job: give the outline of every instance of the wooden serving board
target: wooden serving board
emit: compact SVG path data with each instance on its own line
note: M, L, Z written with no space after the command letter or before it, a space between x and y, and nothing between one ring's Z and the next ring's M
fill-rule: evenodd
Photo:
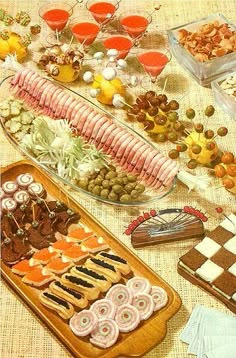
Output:
M100 349L90 344L89 339L81 339L75 336L70 329L68 323L41 304L38 298L39 291L23 283L20 277L13 273L10 268L1 261L1 271L3 277L11 287L30 307L34 312L50 329L71 352L76 357L86 358L99 357L110 358L122 356L129 357L142 357L164 339L167 331L167 321L177 312L181 305L181 300L178 294L160 277L116 238L78 203L64 191L43 172L33 164L27 161L21 161L1 169L2 182L15 179L17 175L28 172L34 176L35 180L43 184L49 195L64 202L75 211L79 212L81 216L81 223L83 223L93 230L98 236L102 236L110 246L112 250L127 260L132 268L135 275L145 277L150 281L152 285L157 285L162 287L166 290L169 300L167 305L159 311L155 312L147 321L143 321L135 331L124 334L120 333L118 340L115 345L107 349Z

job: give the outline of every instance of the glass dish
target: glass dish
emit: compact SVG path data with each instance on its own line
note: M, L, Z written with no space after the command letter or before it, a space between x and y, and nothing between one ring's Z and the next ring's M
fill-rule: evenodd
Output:
M194 32L198 30L200 26L212 22L217 21L221 24L226 22L232 30L236 30L236 25L231 22L221 14L213 14L209 16L200 20L191 22L171 29L167 31L171 50L173 54L177 60L192 76L200 85L205 86L209 86L212 81L228 73L233 70L236 66L236 51L217 58L204 62L200 62L189 52L179 43L179 29L185 29L189 31Z
M236 71L229 74L223 76L216 80L212 82L211 87L212 85L213 95L216 103L228 114L233 118L236 120L236 96L234 97L233 97L226 93L224 89L222 87L221 89L221 84L227 79L231 79L234 75L235 81L235 89L236 87ZM236 88L235 91L236 93Z
M92 198L97 200L108 204L112 204L125 207L130 207L150 204L159 200L170 194L174 189L176 185L176 176L170 185L163 187L162 185L162 190L154 190L146 185L145 184L146 189L142 196L142 200L125 202L115 201L109 199L105 199L88 191L81 188L75 184L59 176L56 171L48 166L41 163L26 149L19 145L19 143L9 131L6 127L4 123L4 119L0 116L0 123L7 138L16 148L18 150L41 168L47 172L53 177L68 186L77 191L85 194ZM106 116L110 118L111 121L117 122L118 125L123 127L126 131L130 131L133 135L137 136L140 140L146 142L151 148L156 149L155 147L139 134L119 120L115 116L103 109L80 94L76 93L74 90L70 89L63 85L56 83L48 78L48 81L52 82L61 87L66 91L73 95L78 97L82 100L89 103L96 111L98 110L104 112ZM14 95L13 91L11 87L10 82L13 76L7 76L0 84L0 101L5 100L10 94Z

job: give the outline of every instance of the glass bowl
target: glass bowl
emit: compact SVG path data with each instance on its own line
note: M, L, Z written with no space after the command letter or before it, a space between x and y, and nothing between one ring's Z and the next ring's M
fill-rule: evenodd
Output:
M0 117L0 123L7 138L21 153L32 161L38 166L47 172L51 176L57 180L77 191L85 194L92 198L105 203L125 207L131 207L147 205L155 202L163 198L172 193L176 185L176 175L170 184L166 186L162 186L160 190L155 190L145 184L146 190L141 196L141 200L134 200L127 202L123 202L105 199L86 190L80 187L74 183L62 177L53 169L50 166L40 163L35 156L22 146L20 142L11 134L5 125L5 121L3 117ZM101 108L96 104L92 102L80 94L76 93L75 90L67 88L67 87L61 84L60 85L49 79L46 79L50 82L54 82L57 86L61 87L64 91L68 91L69 94L79 98L79 100L86 102L96 111L101 111L110 119L111 123L114 122L136 137L150 146L150 150L157 148L139 134L119 120L106 110ZM0 84L0 102L1 102L11 95L14 95L10 82L13 76L7 76ZM138 182L142 183L142 181L138 179ZM114 165L114 161L110 163ZM120 171L124 171L121 168Z
M230 80L234 82L235 94L236 92L236 71L229 74L228 74L219 78L218 79L213 81L211 85L212 86L213 94L216 103L228 114L234 119L236 120L236 96L231 95L227 92L227 88L226 90L222 88L222 83L223 85L227 82L226 81Z
M191 22L171 29L167 31L171 50L173 54L176 58L179 63L185 68L200 85L205 86L209 86L212 81L230 72L235 68L236 64L236 52L229 53L223 56L212 59L205 62L199 62L179 41L179 30L184 29L188 31L194 32L198 31L201 25L208 24L217 21L221 24L226 23L229 25L232 30L236 30L236 25L231 22L221 14L212 14L207 17L200 20Z

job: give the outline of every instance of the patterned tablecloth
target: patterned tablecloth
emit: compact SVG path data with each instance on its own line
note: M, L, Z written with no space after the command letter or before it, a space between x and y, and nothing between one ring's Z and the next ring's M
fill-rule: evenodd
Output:
M175 288L181 297L183 303L181 309L168 323L168 332L164 341L144 357L149 358L182 358L187 357L187 347L179 340L179 335L193 309L197 303L231 314L226 307L211 296L193 285L178 275L176 267L179 257L195 245L197 241L193 239L181 242L168 244L162 244L154 248L148 248L137 250L132 249L129 237L123 235L124 229L133 218L141 212L136 208L127 210L105 205L81 195L75 194L76 199L91 213L97 218L156 272ZM1 287L1 357L6 358L33 358L37 357L58 358L72 357L69 353L47 328L11 290L3 281ZM235 22L236 6L235 0L191 0L185 1L165 0L159 12L155 13L144 46L155 47L156 34L161 31L205 17L212 13L222 13L231 20ZM186 187L179 182L173 194L166 199L156 204L154 208L164 208L169 207L180 208L187 204L200 209L209 216L209 221L205 224L206 229L212 229L219 223L219 217L215 211L215 206L222 206L227 214L236 210L235 197L219 187L219 182L213 178L213 183L206 192L194 192L188 193ZM199 86L173 58L165 70L168 80L166 90L169 97L179 99L184 93L188 92L181 102L181 108L194 107L198 113L213 101L211 89ZM213 130L222 125L228 126L229 134L226 139L219 139L218 142L223 150L230 150L236 152L235 139L236 126L234 121L220 109L217 106L217 112L209 122ZM0 5L11 13L16 14L18 10L28 11L34 21L39 23L38 9L45 1L16 0L6 1L1 0ZM0 137L0 161L2 167L23 158L18 151L9 143L1 130ZM121 0L119 12L138 7L151 12L156 4L160 3L155 0ZM85 2L75 7L74 11L84 20L86 13ZM38 58L33 45L32 52L32 58L28 60L28 65L34 67L34 60ZM1 69L0 74L1 79L12 72ZM167 151L170 145L163 145L163 150ZM204 170L198 168L198 172L204 172ZM42 36L46 30L44 26Z

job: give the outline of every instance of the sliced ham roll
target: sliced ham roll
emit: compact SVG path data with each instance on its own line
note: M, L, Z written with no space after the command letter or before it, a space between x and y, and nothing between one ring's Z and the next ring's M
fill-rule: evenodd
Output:
M158 286L152 286L152 288L150 294L152 297L154 301L154 311L156 311L162 308L167 305L168 300L168 296L165 290L162 288Z
M135 295L139 293L150 293L151 289L152 286L151 286L150 282L146 279L142 277L134 277L129 280L128 280L126 285L133 294L134 295Z
M109 290L106 295L106 298L114 303L115 306L120 306L124 304L131 304L133 297L132 293L131 292L126 286L121 284L117 284L117 285L112 286Z
M120 332L129 332L134 330L139 324L141 319L140 318L140 314L137 308L129 304L125 304L118 307L117 310L115 317L115 320L119 328Z
M116 311L116 307L112 301L106 298L98 300L91 305L90 310L94 312L99 319L102 318L109 318L113 319L115 316Z
M91 333L96 327L98 323L98 319L96 315L93 311L89 310L84 310L78 313L77 313L70 319L69 324L72 331L76 336L84 337Z
M141 293L136 295L135 295L132 302L132 305L137 308L140 314L140 316L141 320L145 320L149 318L152 314L154 310L154 301L151 295L145 293Z
M118 338L119 334L119 329L117 323L113 320L109 318L101 318L103 319L99 319L98 324L91 334L90 342L95 345L99 347L104 349L110 347L115 344Z

